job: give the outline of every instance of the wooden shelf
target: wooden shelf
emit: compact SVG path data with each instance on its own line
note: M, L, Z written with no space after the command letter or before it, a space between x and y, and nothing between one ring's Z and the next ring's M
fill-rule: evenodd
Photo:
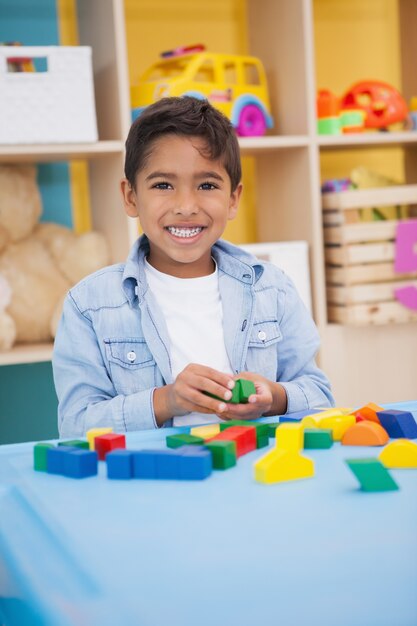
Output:
M117 140L108 140L87 144L61 144L29 145L0 145L0 163L46 162L63 160L88 159L115 154L122 154L124 149L124 142Z
M0 352L0 365L14 365L49 361L52 359L53 343L42 343L40 344L16 345L10 351Z
M405 131L403 132L370 132L341 135L321 135L316 137L316 142L321 148L338 149L361 148L369 148L375 146L397 146L417 144L417 131Z
M301 135L299 136L271 136L255 137L239 138L239 144L243 155L257 154L282 149L305 147L309 145L309 137Z

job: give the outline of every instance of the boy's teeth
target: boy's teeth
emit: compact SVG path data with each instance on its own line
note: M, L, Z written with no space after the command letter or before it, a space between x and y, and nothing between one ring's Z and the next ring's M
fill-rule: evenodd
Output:
M172 234L178 237L184 237L182 238L192 237L196 235L202 231L202 227L186 228L185 228L168 227L167 230Z

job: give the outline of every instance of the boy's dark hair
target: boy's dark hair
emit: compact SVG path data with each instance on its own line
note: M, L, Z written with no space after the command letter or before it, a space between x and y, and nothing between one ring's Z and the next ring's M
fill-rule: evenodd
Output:
M169 134L180 136L201 137L207 143L207 153L203 155L212 160L221 160L230 178L232 191L236 189L241 179L241 169L240 152L236 134L229 119L216 109L207 101L188 96L164 98L147 107L131 126L126 142L125 175L132 188L135 188L137 173L142 170L151 152L155 140Z

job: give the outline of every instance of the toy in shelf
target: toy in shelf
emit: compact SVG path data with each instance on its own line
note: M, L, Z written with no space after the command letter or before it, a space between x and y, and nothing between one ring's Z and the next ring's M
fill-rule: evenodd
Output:
M265 71L261 61L257 57L207 52L202 44L184 47L161 53L161 58L140 77L138 84L131 87L132 119L136 119L147 106L164 97L171 96L191 96L202 99L206 99L229 118L240 136L262 136L273 126Z
M364 130L365 113L360 109L347 111L341 111L339 100L335 94L328 90L319 90L317 97L317 115L318 119L317 126L317 131L319 135L336 135L344 133L360 132Z
M317 96L317 131L319 135L363 132L366 129L388 130L389 126L399 122L405 122L408 117L408 110L405 100L395 88L385 82L374 80L355 82L340 99L329 90L319 90Z
M329 321L349 325L362 325L417 321L417 254L414 247L417 242L417 213L415 207L417 203L417 185L393 185L391 180L360 167L351 172L350 178L357 188L348 191L322 193L327 293Z
M101 268L109 262L108 245L99 232L90 232L78 235L68 228L54 223L38 223L42 210L41 198L36 180L36 167L29 165L0 165L0 350L8 350L16 343L34 343L50 341L54 335L60 317L63 300L70 287L88 274Z

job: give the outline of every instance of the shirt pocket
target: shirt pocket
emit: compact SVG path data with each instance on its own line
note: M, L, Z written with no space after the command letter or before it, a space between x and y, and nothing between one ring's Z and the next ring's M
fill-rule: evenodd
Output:
M260 348L266 348L281 341L282 339L282 334L277 320L265 320L267 321L254 322L249 340L249 347Z
M282 339L282 333L277 320L273 319L259 322L255 321L250 334L246 363L246 370L259 374L272 381L276 381L278 369L278 346Z
M110 375L116 391L120 394L127 395L148 389L156 386L156 362L144 338L110 338L104 340L109 367Z

